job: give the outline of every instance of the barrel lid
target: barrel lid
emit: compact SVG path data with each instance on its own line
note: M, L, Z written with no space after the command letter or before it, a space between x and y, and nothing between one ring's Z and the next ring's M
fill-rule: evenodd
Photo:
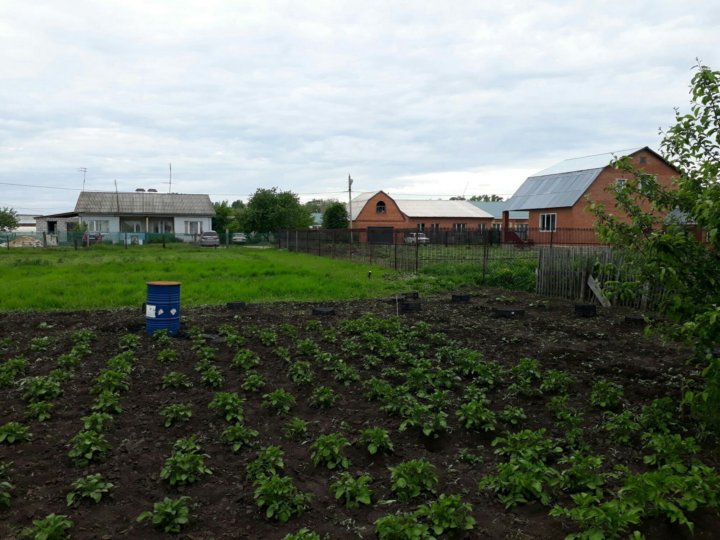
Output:
M149 281L151 282L146 282L147 285L162 286L174 286L182 284L180 283L182 282L174 281Z

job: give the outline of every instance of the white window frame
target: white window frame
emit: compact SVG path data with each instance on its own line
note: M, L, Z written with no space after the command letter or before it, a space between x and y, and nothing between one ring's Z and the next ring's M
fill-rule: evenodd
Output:
M425 230L425 223L418 223L417 226L417 230L420 232L424 232Z
M539 232L555 232L557 225L557 213L545 213L539 215Z
M92 219L94 220L88 220L85 222L87 225L87 230L90 232L94 232L109 233L109 220Z
M465 223L453 223L453 231L458 232L463 232L467 229L467 224Z
M193 235L197 234L201 234L203 232L202 227L202 221L197 221L185 220L184 223L185 234Z
M384 201L378 201L376 204L376 213L379 214L386 214L387 208L386 209L387 205Z

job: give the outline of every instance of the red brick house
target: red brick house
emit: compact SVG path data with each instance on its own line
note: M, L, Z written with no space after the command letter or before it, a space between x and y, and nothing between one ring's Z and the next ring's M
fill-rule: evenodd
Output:
M492 215L467 201L449 200L417 200L395 199L383 191L363 193L352 200L351 228L356 229L367 229L367 236L361 236L361 240L376 243L391 243L398 241L397 234L412 231L424 232L431 238L443 231L450 231L457 233L478 232L489 228L493 220Z
M502 214L505 220L508 216L508 211L528 210L529 238L536 243L548 243L550 235L555 235L555 242L562 242L560 237L569 230L587 230L590 238L595 239L593 229L595 218L587 209L589 201L604 204L608 213L617 213L614 196L608 188L617 182L622 182L627 178L627 174L609 165L616 157L629 156L636 167L654 175L661 186L670 187L678 172L670 163L648 147L644 147L566 160L528 177L507 202L507 210ZM580 239L582 234L573 236Z

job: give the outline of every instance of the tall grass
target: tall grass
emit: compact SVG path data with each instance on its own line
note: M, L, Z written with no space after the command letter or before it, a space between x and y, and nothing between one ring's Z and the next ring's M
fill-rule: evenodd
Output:
M2 278L0 297L0 310L93 309L138 306L146 299L146 281L169 280L181 282L181 305L186 306L221 304L231 301L329 300L380 297L404 290L404 284L384 278L390 272L385 269L343 261L275 250L235 247L228 249L214 249L183 246L168 248L145 246L126 249L116 247L94 246L89 249L74 250L61 248L41 251L11 250L0 252L0 274ZM368 279L370 269L373 277Z

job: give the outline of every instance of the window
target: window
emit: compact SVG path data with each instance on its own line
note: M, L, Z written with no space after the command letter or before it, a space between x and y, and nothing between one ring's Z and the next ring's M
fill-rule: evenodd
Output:
M480 233L484 233L486 228L486 226L484 223L480 223L478 226L478 230Z
M425 230L425 224L423 223L418 223L417 226L417 230L420 232L424 232Z
M201 222L197 221L184 221L185 230L185 234L198 234L202 232L201 227Z
M495 231L500 231L501 229L501 224L499 223L493 223L492 225L492 229Z
M386 206L385 202L381 201L379 201L376 205L376 213L381 214L385 214L386 212Z
M639 159L639 163L642 165L647 163L647 157L645 156L640 156Z
M431 230L434 232L438 232L440 229L440 224L438 223L435 223L431 224Z
M91 232L105 232L105 233L109 232L109 220L87 220L86 222L88 227L87 230Z
M453 230L457 232L461 232L466 230L466 223L454 223L453 226Z
M528 224L524 224L520 223L522 224L518 224L515 226L515 230L519 232L527 232L528 230Z
M549 213L547 214L541 214L539 222L540 232L552 232L556 230L556 213Z

